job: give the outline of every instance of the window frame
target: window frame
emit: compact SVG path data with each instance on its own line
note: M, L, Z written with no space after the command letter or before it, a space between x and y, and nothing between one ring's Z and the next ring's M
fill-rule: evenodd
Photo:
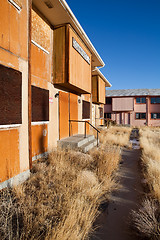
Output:
M160 120L160 114L160 113L152 113L151 114L151 120ZM153 117L152 116L154 116L154 114L156 114L156 116L155 118ZM156 117L158 116L159 114L159 117Z
M146 104L146 97L136 97L136 105L137 104ZM139 102L137 102L138 98L139 100ZM144 100L144 101L143 102L143 100Z
M146 120L146 113L143 112L143 113L136 112L135 115L135 120ZM143 115L141 114L145 114L145 118L141 116ZM137 114L139 114L139 117L137 119Z
M156 96L158 97L151 97L150 99L150 103L153 104L160 104L160 97ZM155 100L158 99L159 101L159 102ZM154 102L151 101L154 99Z

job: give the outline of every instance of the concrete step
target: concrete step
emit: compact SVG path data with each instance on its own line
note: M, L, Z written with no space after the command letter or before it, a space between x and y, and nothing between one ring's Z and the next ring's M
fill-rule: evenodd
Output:
M92 145L94 148L95 144L94 141L96 141L94 136L92 135L88 135L87 134L86 139L83 134L78 134L76 135L62 139L57 142L59 148L60 146L63 150L65 148L76 149L80 148L82 151L84 146L86 148L84 149L89 149ZM86 150L85 151L86 153Z
M97 140L95 139L93 140L92 140L80 147L81 150L85 153L92 149L93 147L97 146Z

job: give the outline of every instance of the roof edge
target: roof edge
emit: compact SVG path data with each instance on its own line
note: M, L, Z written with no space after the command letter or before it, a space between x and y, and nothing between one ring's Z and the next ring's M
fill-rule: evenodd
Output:
M84 38L86 42L90 48L91 50L95 55L101 64L100 68L101 67L104 67L105 65L104 61L102 59L93 45L85 32L77 19L74 14L65 0L59 0L59 1L62 6L66 11L70 17L71 17L78 29L81 34Z
M97 67L92 71L95 71L103 80L106 84L106 87L111 87L112 85L102 73Z

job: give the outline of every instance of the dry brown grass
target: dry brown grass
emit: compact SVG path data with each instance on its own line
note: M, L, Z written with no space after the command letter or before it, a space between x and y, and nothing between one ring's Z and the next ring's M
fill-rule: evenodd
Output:
M61 151L57 150L52 152L48 159L42 160L33 165L33 172L29 180L15 188L14 189L6 190L0 193L0 239L3 240L36 240L50 240L78 240L87 239L92 231L92 226L95 219L99 213L98 209L101 203L108 197L108 193L115 187L115 172L118 166L120 154L119 148L112 147L106 148L102 145L98 150L93 150L88 154L84 154L80 152L70 151Z
M132 211L132 214L134 226L136 228L138 235L145 238L155 240L159 240L160 238L160 223L158 220L159 215L160 213L158 204L157 204L154 200L145 198L147 199L143 200L142 204L138 211Z
M140 132L140 144L142 151L142 163L143 169L142 169L145 180L148 186L149 192L150 193L146 193L151 197L149 199L145 199L142 203L142 205L138 211L133 211L133 219L134 225L139 234L150 239L160 239L160 217L159 219L160 213L160 128L153 128L145 127L140 129L139 134Z
M108 144L112 144L123 147L124 146L128 146L129 142L130 135L132 128L127 127L123 127L113 126L109 128L108 129L101 132L100 137L100 142L101 142L106 145Z
M146 179L152 195L153 195L153 198L156 198L160 203L160 129L158 128L144 128L140 130L140 145L142 149L142 159L144 167L144 175Z

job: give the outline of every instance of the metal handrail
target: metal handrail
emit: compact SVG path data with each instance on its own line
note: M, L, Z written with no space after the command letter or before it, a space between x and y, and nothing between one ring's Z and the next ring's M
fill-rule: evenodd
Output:
M98 133L100 133L100 131L89 122L85 120L84 121L82 120L69 120L69 137L70 135L70 123L73 122L81 122L85 123L85 131L84 136L86 139L86 124L88 124L94 129L97 131L97 148L98 146Z

